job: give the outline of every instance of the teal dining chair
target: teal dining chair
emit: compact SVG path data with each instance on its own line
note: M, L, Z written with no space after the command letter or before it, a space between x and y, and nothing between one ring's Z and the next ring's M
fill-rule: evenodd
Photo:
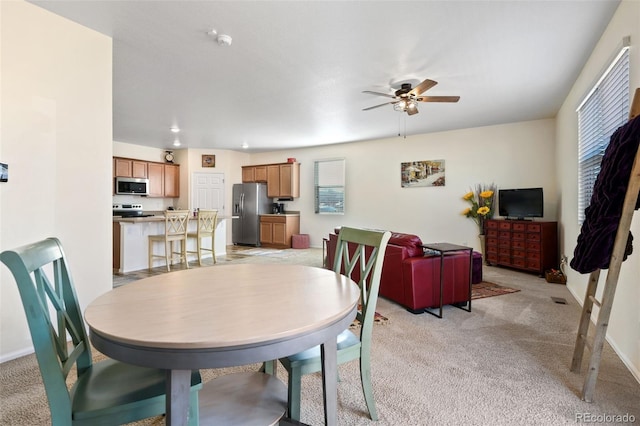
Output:
M371 381L370 355L375 312L377 301L384 255L391 233L387 231L379 231L342 227L338 236L333 270L348 276L360 286L360 304L356 318L361 324L359 336L347 329L337 337L337 363L342 364L359 358L361 382L367 407L372 420L378 419ZM288 373L288 414L291 419L299 421L301 405L301 379L303 375L321 371L320 347L317 346L299 353L279 360Z
M49 404L52 425L118 425L164 414L165 404L166 374L165 370L140 367L108 359L93 363L91 348L69 269L60 241L56 238L49 238L38 242L2 252L0 258L14 276L22 302ZM198 392L202 385L199 372L193 371L191 381L189 425L199 425ZM77 376L75 383L68 389L66 380L75 365Z

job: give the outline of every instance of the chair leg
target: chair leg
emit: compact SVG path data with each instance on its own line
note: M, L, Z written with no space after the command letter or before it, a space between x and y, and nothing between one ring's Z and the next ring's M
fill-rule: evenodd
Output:
M182 240L181 241L181 255L184 260L186 267L186 269L189 269L189 264L187 254L187 250L186 239Z
M170 272L170 252L172 255L173 246L173 242L170 242L166 241L165 244L165 256L167 272Z
M360 368L361 380L364 396L369 413L372 420L377 421L378 417L375 402L371 380L371 374L370 363L368 359L364 360L361 356L360 361Z
M277 377L277 360L272 360L270 361L264 361L261 369L264 373L274 376L272 377Z
M199 266L202 266L202 240L199 236L197 239L197 251Z
M211 250L214 264L217 263L215 251L215 233L213 233L211 239Z
M149 240L148 245L148 268L151 269L152 269L153 263L153 242L150 238Z
M300 421L301 401L301 375L299 370L293 368L289 371L288 386L288 402L287 409L289 418L296 421Z
M190 393L190 402L188 418L188 426L199 426L199 392L191 390Z

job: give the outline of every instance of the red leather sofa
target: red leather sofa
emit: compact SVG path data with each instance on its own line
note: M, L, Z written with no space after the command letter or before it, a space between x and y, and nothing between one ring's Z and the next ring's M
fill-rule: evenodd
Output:
M427 308L434 308L439 307L440 277L440 255L424 255L421 239L416 235L400 233L392 233L385 253L379 295L403 306L412 313L422 313ZM468 252L445 253L444 260L444 278L443 305L463 303L469 301L469 258ZM480 253L473 252L472 283L482 282L482 257ZM339 228L336 228L335 233L330 234L327 243L327 257L326 267L332 267Z

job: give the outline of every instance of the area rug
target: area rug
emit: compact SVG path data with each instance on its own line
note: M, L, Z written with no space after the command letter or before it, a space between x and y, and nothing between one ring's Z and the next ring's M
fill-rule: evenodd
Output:
M499 284L484 281L472 285L472 300L490 297L513 293L520 291L519 289L515 289L498 285Z
M263 248L254 248L256 249L239 250L234 253L236 255L259 256L263 256L275 258L287 258L292 254L291 250L287 249L281 250L277 249Z
M388 322L388 318L382 315L376 311L374 314L374 324L385 324ZM350 326L350 328L358 328L361 326L360 322L356 319L354 319L354 320Z

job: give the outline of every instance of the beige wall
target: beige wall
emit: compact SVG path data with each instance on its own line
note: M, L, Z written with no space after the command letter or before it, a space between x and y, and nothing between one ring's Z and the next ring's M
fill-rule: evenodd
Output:
M495 182L499 188L544 187L546 220L556 220L557 201L554 153L555 120L549 119L421 135L303 149L251 155L252 164L283 162L294 156L301 165L301 197L295 201L286 203L287 209L301 211L301 232L310 234L312 246L321 247L323 238L336 226L347 225L389 229L393 231L417 234L426 242L446 241L461 244L468 244L479 250L478 231L474 222L460 214L467 205L461 198L474 184ZM346 158L346 189L345 216L314 214L313 181L313 161L327 158ZM405 161L445 159L446 185L442 187L401 188L400 164Z
M112 43L111 39L23 1L1 1L0 5L1 17L1 123L0 161L9 164L9 182L0 184L0 251L52 236L60 238L64 246L76 284L78 297L83 307L92 300L112 287L111 270L111 224L109 211L111 186L112 94ZM0 359L5 360L33 351L25 318L14 281L3 264L0 268Z
M640 1L623 1L606 30L567 97L557 117L557 143L556 154L560 160L558 164L558 198L560 202L560 215L562 226L562 235L561 244L571 260L580 230L577 220L577 128L576 109L585 96L621 47L623 37L631 36L630 65L630 86L634 89L640 86ZM634 252L622 266L608 330L608 340L639 381L640 379L640 283L639 279L640 275L640 217L636 211L631 230L635 237L635 245ZM579 274L568 267L568 288L581 303L583 302L588 276ZM599 295L603 288L606 271L602 272L599 287Z

